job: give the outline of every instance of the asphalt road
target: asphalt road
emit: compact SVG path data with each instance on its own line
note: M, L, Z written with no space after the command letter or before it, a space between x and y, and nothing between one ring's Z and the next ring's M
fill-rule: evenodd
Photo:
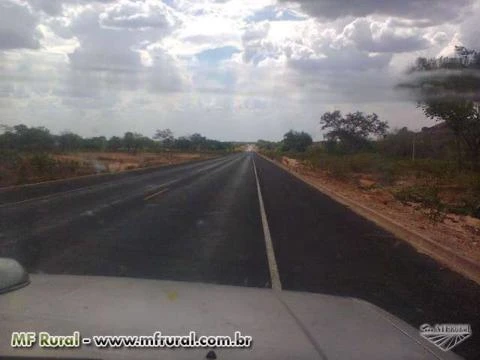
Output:
M426 256L418 253L409 245L327 197L271 163L251 153L242 153L205 161L134 173L62 182L18 189L0 190L0 255L16 258L32 272L122 276L205 282L243 286L270 287L357 297L371 302L396 315L416 327L424 323L468 323L472 325L474 336L457 347L456 352L470 359L480 358L480 286L443 267ZM259 201L257 176L263 201L263 213Z

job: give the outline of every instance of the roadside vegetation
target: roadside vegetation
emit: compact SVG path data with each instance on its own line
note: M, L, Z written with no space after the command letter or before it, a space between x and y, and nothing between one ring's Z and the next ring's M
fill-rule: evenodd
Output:
M386 191L397 201L420 210L435 223L442 222L448 214L467 215L480 218L480 66L480 53L457 46L455 58L426 59L421 58L409 69L404 82L397 87L411 93L426 116L436 120L436 125L416 132L406 128L390 129L388 123L382 120L375 114L356 112L343 115L340 111L326 112L318 121L324 133L324 140L314 143L308 134L289 131L281 142L257 141L257 148L262 154L291 166L289 158L299 160L292 170L321 174L324 178L353 185L366 192Z
M152 138L147 137L137 133L129 132L125 133L123 137L114 136L108 139L103 136L84 138L71 132L67 132L57 135L51 133L46 127L28 127L24 125L17 125L12 127L3 126L0 135L0 186L16 185L108 172L116 172L152 166L159 166L212 157L235 150L235 144L209 139L199 134L175 138L170 129L158 130Z

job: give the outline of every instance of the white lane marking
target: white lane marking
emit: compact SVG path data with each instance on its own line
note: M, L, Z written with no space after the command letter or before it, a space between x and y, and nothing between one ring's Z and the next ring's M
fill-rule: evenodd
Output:
M151 199L168 191L170 189L166 188L162 190L161 190L146 197L143 199L146 201Z
M252 157L253 162L253 166L256 180L258 197L259 199L261 217L263 228L268 262L271 280L273 290L282 290L282 286L281 283L277 264L270 232L269 228L266 214L262 195L254 158Z

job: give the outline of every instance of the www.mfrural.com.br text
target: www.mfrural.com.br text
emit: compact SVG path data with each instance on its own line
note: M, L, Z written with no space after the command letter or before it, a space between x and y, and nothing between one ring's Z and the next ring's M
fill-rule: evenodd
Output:
M83 346L93 346L99 348L189 348L250 348L252 345L252 337L243 335L238 330L232 336L222 335L199 335L195 331L191 331L186 335L164 335L161 331L157 331L150 335L141 336L137 335L96 335L88 337L82 336L78 330L69 335L54 335L44 331L42 332L13 332L11 336L11 346L15 348L30 348L36 346L43 348L79 348Z

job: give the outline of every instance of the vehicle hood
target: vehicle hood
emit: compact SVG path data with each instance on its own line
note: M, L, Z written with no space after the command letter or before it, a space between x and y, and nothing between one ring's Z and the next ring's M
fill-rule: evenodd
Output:
M31 275L31 284L23 288L0 296L0 355L76 358L204 359L209 349L98 349L92 346L84 346L76 350L49 350L36 347L29 349L13 349L10 345L12 331L45 331L57 335L69 335L78 330L82 336L107 335L150 335L159 330L165 335L187 335L192 330L201 335L233 335L235 331L254 337L251 349L215 349L217 359L414 359L460 359L454 354L440 351L419 336L418 330L377 307L359 299L308 293L194 283L124 278L56 275Z

